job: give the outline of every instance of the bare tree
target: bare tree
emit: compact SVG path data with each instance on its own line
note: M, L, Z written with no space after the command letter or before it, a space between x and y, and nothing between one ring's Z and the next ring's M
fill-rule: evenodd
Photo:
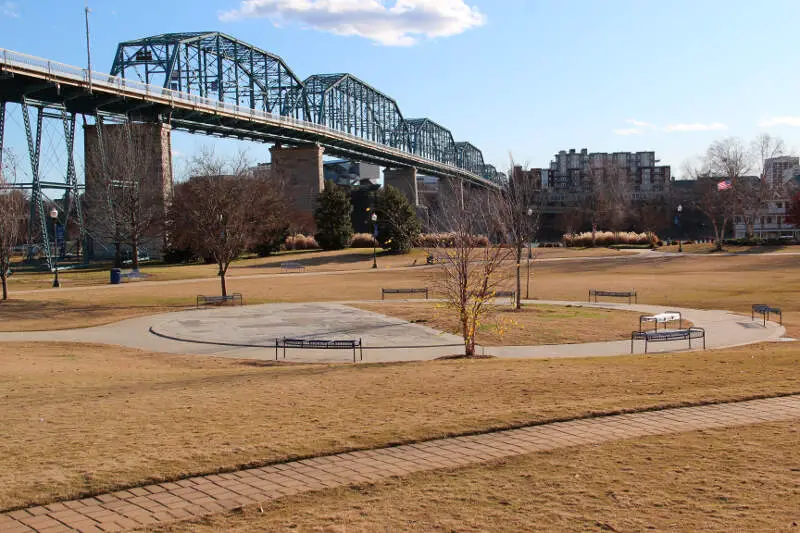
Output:
M511 245L514 251L516 263L516 287L515 310L521 309L521 267L523 251L535 237L538 230L540 216L542 208L542 200L540 187L532 171L524 171L522 167L515 164L512 156L508 180L501 189L497 199L498 216L497 220L502 226L502 230L506 243Z
M11 188L16 183L16 162L12 153L6 150L0 156L0 280L2 284L2 300L8 300L7 278L10 270L14 247L18 244L24 222L24 217L26 202L22 192Z
M684 163L684 171L696 181L695 205L711 222L715 235L716 250L722 250L726 229L736 213L738 200L747 188L742 179L752 168L752 154L738 138L727 138L713 142L707 150L705 156L696 161Z
M584 185L584 195L581 204L591 223L592 231L592 245L596 245L596 234L599 224L605 224L610 229L619 230L629 213L632 200L632 186L627 168L610 159L590 160Z
M257 243L274 226L284 224L283 203L279 189L272 181L250 176L246 159L241 153L230 162L216 156L207 148L194 158L190 166L192 177L187 182L176 185L170 211L169 238L172 244L178 247L189 248L199 255L213 258L218 267L222 295L227 296L226 275L230 265L240 254Z
M444 296L446 302L458 315L466 356L475 356L476 334L483 318L490 310L496 293L503 285L507 277L503 267L505 262L513 257L513 249L492 245L478 246L476 236L487 235L491 229L497 227L497 199L490 196L488 201L482 194L465 194L462 204L459 191L441 190L440 195L441 200L433 221L438 231L449 233L449 242L440 241L431 252L441 264L441 268L436 270L434 285Z
M754 237L754 223L764 213L769 201L775 198L782 190L782 180L777 183L770 182L767 178L767 160L788 154L784 141L767 133L763 133L755 138L751 144L750 151L751 165L759 171L758 179L751 179L739 180L737 187L737 199L740 209L745 216L745 221L748 237Z
M161 169L162 162L157 159L154 150L149 146L146 125L130 123L108 125L98 121L95 130L96 140L87 151L87 157L91 162L92 173L87 179L88 226L94 237L113 244L115 248L115 267L121 267L121 246L126 243L131 246L133 270L138 270L140 246L149 238L154 239L163 234L163 227L170 190L163 181Z

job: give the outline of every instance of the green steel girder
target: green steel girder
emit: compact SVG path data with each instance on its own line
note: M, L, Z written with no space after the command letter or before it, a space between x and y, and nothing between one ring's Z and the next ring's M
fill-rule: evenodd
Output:
M426 118L406 120L408 126L410 151L415 154L443 163L452 165L456 165L456 146L451 132L437 123Z
M375 142L407 151L408 134L406 124L395 100L350 74L322 74L309 77L303 83L303 98L299 99L306 108L307 120Z
M290 97L302 85L300 81L280 57L264 51L219 32L197 32L193 33L172 33L119 43L110 74L128 78L136 77L142 82L204 97L234 103L241 106L281 115L289 115L295 107Z
M484 175L484 163L482 154L480 150L469 142L456 142L456 166L482 176Z
M451 131L427 118L405 120L395 100L354 76L346 73L313 75L301 82L279 56L264 51L219 32L190 32L165 34L119 43L110 74L130 78L136 75L140 81L184 92L312 122L374 142L467 170L497 183L498 175L493 166L484 167L482 153L470 143L455 143Z

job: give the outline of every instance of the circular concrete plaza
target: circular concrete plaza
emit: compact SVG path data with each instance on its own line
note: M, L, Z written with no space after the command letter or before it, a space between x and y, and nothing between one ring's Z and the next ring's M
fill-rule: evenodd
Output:
M207 355L265 360L275 360L275 340L280 338L362 340L364 362L382 362L424 360L464 353L460 337L395 318L349 306L345 303L284 303L191 310L136 318L98 327L59 331L0 333L0 341L50 341L91 342L131 347L154 352ZM765 326L758 320L726 311L672 308L696 326L705 329L707 348L720 348L781 339L785 332L782 326L769 321ZM502 357L546 358L610 356L631 354L631 342L624 340L578 344L526 346L480 346L477 352ZM345 362L354 360L352 350L289 349L286 353L286 362ZM605 303L595 304L558 301L529 301L525 305L574 305L657 314L668 310L660 306ZM688 350L686 340L649 344L649 354ZM634 353L642 353L644 347L637 341ZM702 349L702 342L693 342L692 349ZM278 350L279 359L283 361L283 350ZM631 324L632 330L639 324Z

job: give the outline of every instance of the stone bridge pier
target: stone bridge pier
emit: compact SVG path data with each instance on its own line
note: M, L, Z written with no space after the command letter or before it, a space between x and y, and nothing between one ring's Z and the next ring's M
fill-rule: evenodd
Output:
M398 168L386 168L384 171L384 184L388 186L392 186L396 188L406 197L410 204L416 207L420 205L417 178L417 169L413 167L402 167Z

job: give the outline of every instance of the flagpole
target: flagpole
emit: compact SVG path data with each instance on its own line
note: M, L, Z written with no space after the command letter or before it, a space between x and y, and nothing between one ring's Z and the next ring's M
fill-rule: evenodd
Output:
M92 92L92 73L91 60L90 43L89 20L89 16L90 10L88 4L88 0L85 0L85 31L86 35L87 57L88 81L88 88L90 95Z

